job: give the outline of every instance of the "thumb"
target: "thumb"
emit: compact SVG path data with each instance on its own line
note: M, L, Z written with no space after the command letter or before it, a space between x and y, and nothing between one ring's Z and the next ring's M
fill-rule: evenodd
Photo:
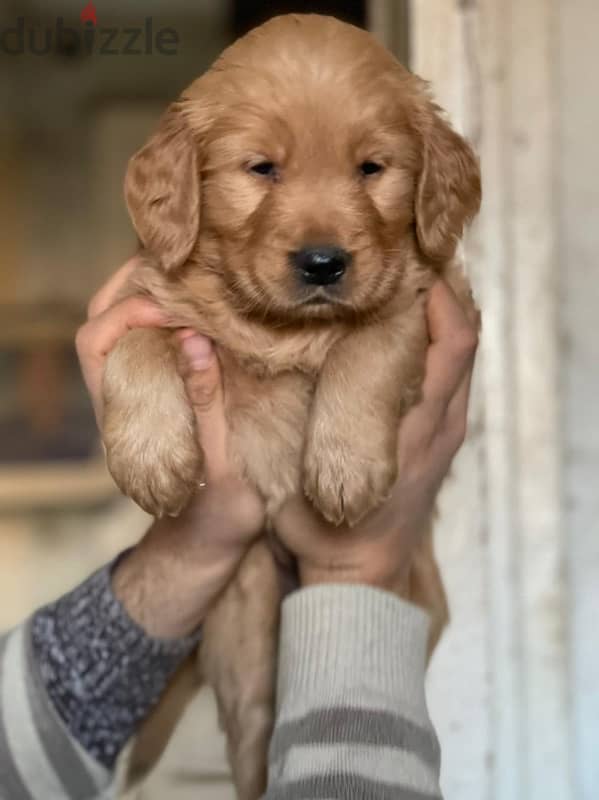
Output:
M180 334L182 355L183 356L182 373L189 399L196 412L202 415L209 411L220 399L221 390L220 373L217 360L212 343L207 337L198 334L193 331L185 331Z
M199 442L204 455L205 478L207 482L216 480L228 474L227 444L227 429L224 406L224 396L219 362L211 340L191 330L185 329L177 334L181 344L180 369L190 403L193 408Z

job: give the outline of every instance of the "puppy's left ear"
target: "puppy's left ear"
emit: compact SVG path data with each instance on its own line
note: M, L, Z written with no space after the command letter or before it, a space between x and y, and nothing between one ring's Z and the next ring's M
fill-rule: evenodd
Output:
M200 194L197 147L182 110L182 102L175 102L169 107L160 120L157 130L146 145L130 160L125 181L125 198L134 227L143 245L167 271L182 265L191 253L199 232Z
M451 128L441 115L440 110L429 102L419 126L424 148L422 168L416 191L415 214L418 243L424 255L434 261L446 261L452 258L465 226L478 212L481 200L481 178L478 160L469 144Z

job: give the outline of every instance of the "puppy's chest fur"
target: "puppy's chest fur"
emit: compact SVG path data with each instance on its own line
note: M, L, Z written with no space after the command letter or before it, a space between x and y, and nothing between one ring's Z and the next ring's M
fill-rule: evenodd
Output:
M167 313L174 326L192 327L211 338L216 344L223 376L231 455L240 472L256 486L267 500L269 513L273 513L286 498L300 489L305 446L316 389L325 364L333 358L338 344L352 337L357 340L375 324L368 322L354 324L344 321L315 321L299 325L275 326L241 316L228 300L221 280L210 272L195 268L172 279L148 260L135 276L134 291L149 294ZM378 335L384 337L386 333L396 339L398 346L413 350L412 367L397 380L397 403L405 410L417 399L423 375L423 357L426 335L424 327L424 295L409 287L400 291L386 310L384 321L377 319ZM366 406L376 405L376 386L370 387L366 373L360 385L346 385L346 392L362 392ZM347 429L347 445L350 450L358 431ZM419 346L414 346L414 337L420 339ZM431 271L429 285L435 279ZM422 287L422 272L418 283Z

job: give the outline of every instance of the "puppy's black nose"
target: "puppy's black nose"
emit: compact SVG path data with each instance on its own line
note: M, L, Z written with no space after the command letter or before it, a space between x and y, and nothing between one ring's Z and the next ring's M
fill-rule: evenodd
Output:
M292 263L298 270L304 282L308 284L324 286L337 282L344 274L351 260L351 255L346 251L338 247L321 245L322 246L307 247L290 254Z

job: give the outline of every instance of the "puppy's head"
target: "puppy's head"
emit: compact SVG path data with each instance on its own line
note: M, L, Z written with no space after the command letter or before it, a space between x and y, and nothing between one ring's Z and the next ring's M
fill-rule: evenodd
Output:
M468 144L449 127L429 98L424 83L409 73L366 32L328 17L292 15L274 19L239 40L167 110L154 137L131 161L126 181L126 197L132 219L143 244L167 270L175 270L190 260L189 269L208 267L221 273L237 306L245 312L288 319L327 318L370 311L384 304L397 289L414 252L433 267L451 259L466 222L476 214L481 199L478 163Z

